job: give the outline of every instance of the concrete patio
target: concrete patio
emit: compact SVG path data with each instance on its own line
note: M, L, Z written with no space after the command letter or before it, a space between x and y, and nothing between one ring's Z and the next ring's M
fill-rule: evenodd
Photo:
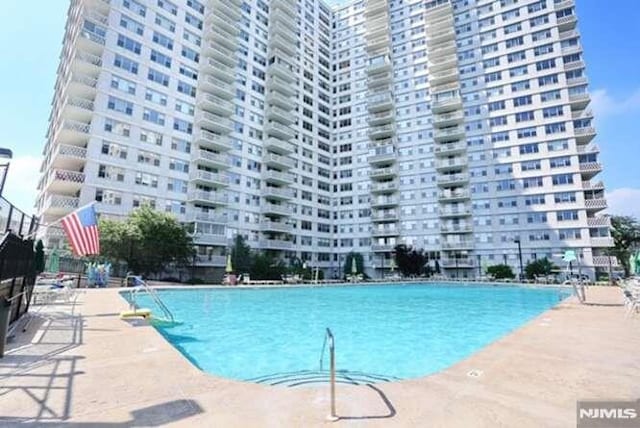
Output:
M145 322L124 322L117 315L128 306L115 289L81 291L74 303L52 305L42 308L25 333L20 333L9 346L9 352L0 362L0 426L53 426L76 427L183 426L187 427L310 426L403 426L468 427L475 426L536 427L575 426L576 401L590 399L640 399L640 316L625 319L621 292L618 288L590 287L587 296L589 304L580 306L573 298L546 312L516 331L445 371L418 379L367 386L337 386L339 422L325 422L329 407L328 386L297 388L274 387L238 382L211 376L197 369Z

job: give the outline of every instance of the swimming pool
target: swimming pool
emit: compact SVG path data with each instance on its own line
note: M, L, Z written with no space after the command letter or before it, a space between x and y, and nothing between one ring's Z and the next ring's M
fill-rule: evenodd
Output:
M259 381L277 373L300 373L317 370L326 327L330 327L335 336L337 369L381 375L386 380L418 377L439 371L465 358L558 303L567 293L560 289L506 286L426 284L394 285L236 289L208 288L159 290L160 296L181 324L172 326L156 325L159 332L188 359L199 368L209 373L233 379ZM140 295L137 306L154 308L149 296Z

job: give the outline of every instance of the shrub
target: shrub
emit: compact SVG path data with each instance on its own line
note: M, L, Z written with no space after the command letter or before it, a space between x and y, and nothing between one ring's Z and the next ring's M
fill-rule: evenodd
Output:
M510 266L503 264L496 265L490 266L486 269L487 274L492 275L496 279L513 279L515 276Z

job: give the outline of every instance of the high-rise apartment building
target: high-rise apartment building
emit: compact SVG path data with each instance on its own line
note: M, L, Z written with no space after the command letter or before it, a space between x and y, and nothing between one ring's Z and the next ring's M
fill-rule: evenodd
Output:
M71 0L36 205L44 223L53 222L76 207L95 200L102 216L123 216L144 202L173 214L189 225L198 249L198 266L221 268L231 238L242 233L252 247L272 251L284 258L306 260L332 277L340 271L347 252L363 253L368 274L378 276L392 269L393 248L401 243L425 250L448 276L480 276L483 266L507 262L518 272L521 263L547 256L560 265L560 255L570 248L577 252L584 273L609 264L602 250L612 245L608 218L595 215L606 207L603 184L593 179L600 171L584 61L573 0L360 0L332 8L319 0ZM48 244L55 247L61 240L56 229L43 229Z

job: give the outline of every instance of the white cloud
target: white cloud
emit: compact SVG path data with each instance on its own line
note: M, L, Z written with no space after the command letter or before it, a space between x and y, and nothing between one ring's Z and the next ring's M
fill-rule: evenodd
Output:
M607 210L609 214L616 215L630 215L640 219L640 188L618 188L606 193L606 196L609 208Z
M42 158L34 156L19 156L11 159L7 179L4 187L3 196L9 201L28 214L34 213L34 205L37 192L37 184L41 175L40 169Z
M606 89L598 89L591 92L591 105L597 120L602 119L608 116L612 116L629 113L640 109L640 88L620 99L616 99L608 93Z

